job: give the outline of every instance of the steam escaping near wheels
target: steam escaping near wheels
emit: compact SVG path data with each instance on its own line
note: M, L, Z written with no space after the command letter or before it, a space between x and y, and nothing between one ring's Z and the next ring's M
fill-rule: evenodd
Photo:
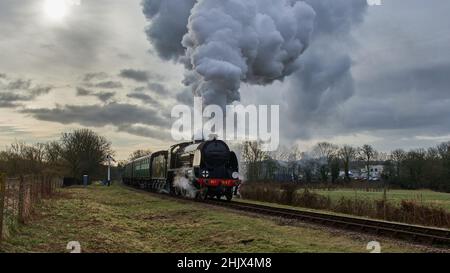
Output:
M191 198L193 199L197 197L199 193L199 190L192 185L192 182L184 175L189 171L185 169L181 169L181 170L177 172L175 178L174 176L173 186L175 190L176 194L181 195L185 197Z

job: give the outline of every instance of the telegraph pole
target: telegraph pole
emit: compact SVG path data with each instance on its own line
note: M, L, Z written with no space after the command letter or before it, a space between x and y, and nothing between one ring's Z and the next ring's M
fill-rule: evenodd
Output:
M116 162L112 156L111 155L107 155L108 164L107 179L108 186L112 185L111 184L111 161Z

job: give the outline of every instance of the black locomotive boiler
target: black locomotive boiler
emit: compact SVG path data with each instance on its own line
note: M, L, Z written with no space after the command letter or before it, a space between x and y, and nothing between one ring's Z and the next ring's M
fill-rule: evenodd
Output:
M221 198L225 196L227 200L231 200L235 191L240 183L238 160L235 153L231 151L228 145L220 140L214 139L212 140L180 143L170 147L168 151L159 151L129 162L125 167L123 178L123 183L145 189L177 195L181 195L201 199L205 199L211 197Z

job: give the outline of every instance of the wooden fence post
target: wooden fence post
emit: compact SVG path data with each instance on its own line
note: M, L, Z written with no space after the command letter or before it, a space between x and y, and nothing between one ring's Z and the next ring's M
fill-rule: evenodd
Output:
M19 205L18 210L19 208L18 216L20 224L25 222L24 207L25 209L24 202L25 202L24 195L25 190L24 183L24 177L22 176L20 176L19 181Z
M3 229L4 211L5 191L6 187L6 182L3 174L0 174L0 243L3 237Z

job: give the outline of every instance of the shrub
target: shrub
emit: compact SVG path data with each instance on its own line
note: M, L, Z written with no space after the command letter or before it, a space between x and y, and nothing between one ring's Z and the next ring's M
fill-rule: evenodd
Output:
M370 200L355 198L342 197L338 200L333 202L329 197L312 192L308 188L303 189L299 186L294 184L266 183L246 183L241 186L240 191L242 197L246 199L308 208L326 210L334 212L354 215L399 222L450 228L450 214L445 209L435 206L412 200L403 200L398 204L387 201L386 196L379 200Z

